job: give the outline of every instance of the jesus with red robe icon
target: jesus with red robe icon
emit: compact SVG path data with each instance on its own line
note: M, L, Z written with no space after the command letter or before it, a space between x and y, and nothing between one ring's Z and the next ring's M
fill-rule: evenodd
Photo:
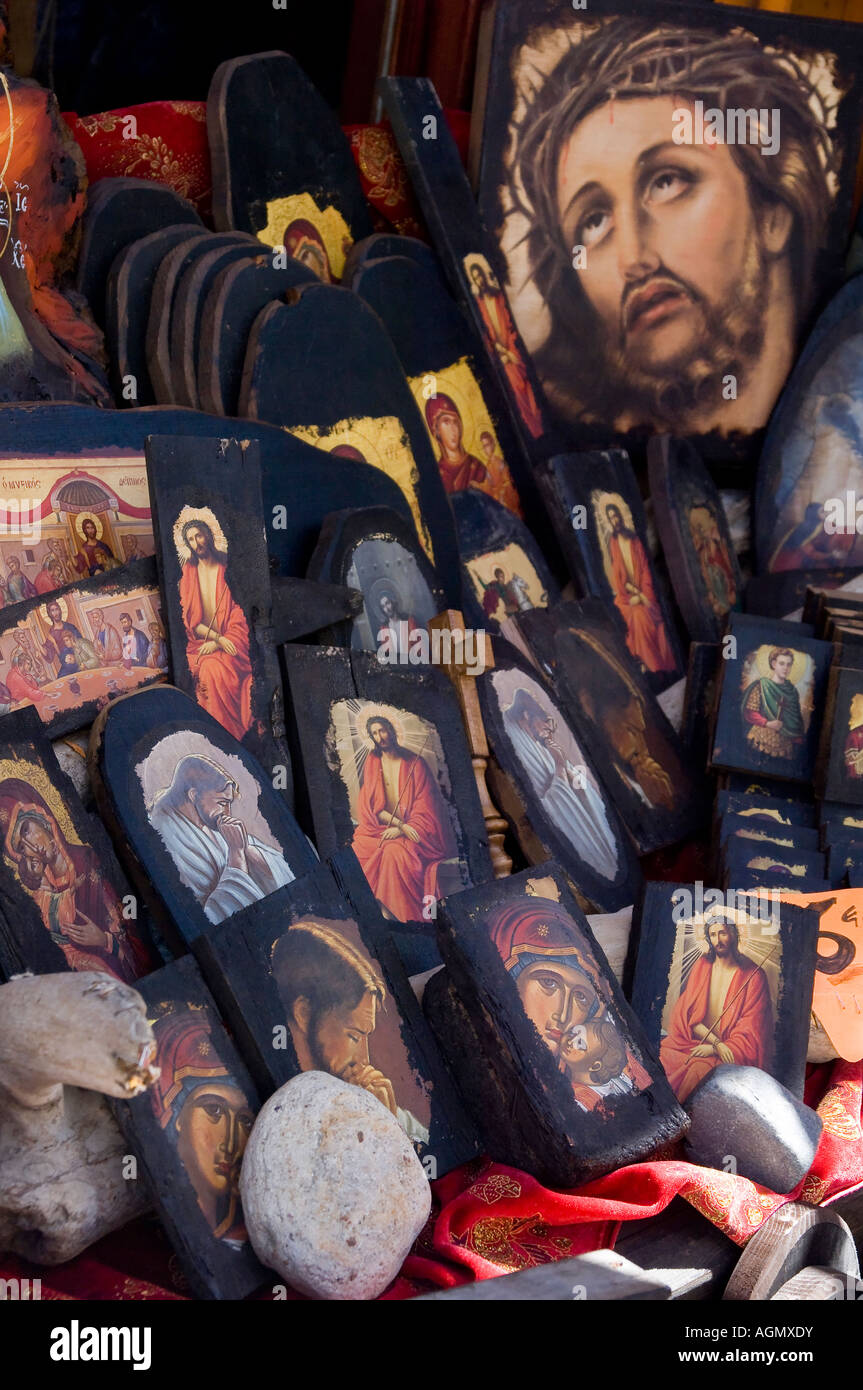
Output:
M216 548L212 527L205 521L197 517L184 523L181 533L190 553L183 566L179 589L186 639L187 660L195 685L195 697L198 703L239 741L252 724L251 708L252 672L250 661L250 637L245 615L234 599L226 579L227 556Z
M630 652L647 672L674 670L675 662L656 595L645 548L635 532L626 527L620 508L612 503L605 508L610 530L608 545L615 604L622 616L626 627L626 643Z
M443 799L434 776L424 758L400 746L394 724L384 716L372 716L365 727L373 745L364 765L358 803L358 823L351 843L375 897L394 918L402 922L422 920L425 901L438 899L438 871L442 862L455 856L456 848Z
M667 1033L660 1044L660 1060L677 1098L681 1101L716 1067L723 1063L768 1068L771 1060L774 1017L766 972L740 949L738 928L733 921L714 919L705 926L705 949L692 967L684 987L673 1008Z

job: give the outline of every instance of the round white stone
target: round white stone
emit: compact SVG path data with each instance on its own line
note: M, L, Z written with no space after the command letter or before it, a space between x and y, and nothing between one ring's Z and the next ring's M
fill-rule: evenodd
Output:
M323 1072L310 1071L293 1078L271 1097L258 1114L243 1157L240 1185L246 1228L255 1253L264 1265L278 1272L295 1290L323 1299L374 1299L392 1282L430 1213L431 1198L428 1180L412 1145L398 1121L380 1101L366 1091Z

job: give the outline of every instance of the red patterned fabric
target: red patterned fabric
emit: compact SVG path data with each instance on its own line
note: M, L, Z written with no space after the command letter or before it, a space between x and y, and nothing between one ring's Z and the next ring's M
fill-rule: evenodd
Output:
M132 177L165 183L193 204L204 221L209 223L211 212L211 169L206 127L206 103L187 101L158 101L83 117L64 112L64 117L85 157L88 179L91 184L105 177Z
M189 101L158 101L83 117L67 111L63 116L84 155L89 183L93 184L103 177L132 177L164 182L193 203L205 223L211 225L211 169L206 127L206 103ZM410 180L388 124L344 127L377 230L428 239L410 184ZM470 114L449 110L445 116L462 154L466 158Z
M486 1159L463 1167L432 1184L434 1209L398 1277L382 1297L386 1300L406 1299L435 1287L449 1287L614 1245L621 1222L655 1216L679 1195L741 1247L769 1215L790 1200L824 1205L863 1186L863 1131L861 1127L863 1063L838 1062L811 1070L805 1100L817 1108L825 1126L812 1170L793 1193L775 1195L747 1179L672 1158L632 1165L570 1192L549 1191L529 1175ZM0 1265L0 1277L41 1277L43 1298L112 1299L174 1299L187 1295L185 1282L164 1235L155 1219L146 1217L96 1244L75 1260L57 1269L40 1269L8 1257ZM272 1298L268 1289L258 1297Z

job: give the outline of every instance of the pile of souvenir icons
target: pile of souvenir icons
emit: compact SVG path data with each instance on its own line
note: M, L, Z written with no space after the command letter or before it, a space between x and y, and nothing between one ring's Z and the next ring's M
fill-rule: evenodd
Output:
M345 136L292 58L273 52L223 64L207 101L215 231L171 188L139 179L103 179L87 197L76 282L104 333L116 409L79 404L77 386L34 405L11 374L0 411L3 530L0 629L0 972L101 971L141 992L154 1030L159 1082L114 1110L196 1294L241 1298L268 1281L244 1230L238 1176L257 1108L298 1072L318 1070L363 1087L388 1107L436 1178L483 1152L560 1188L680 1150L691 1094L722 1065L762 1068L800 1098L814 1005L829 1057L863 1055L861 1028L833 1023L853 976L856 938L818 922L826 902L863 884L863 607L854 487L863 488L859 435L861 278L851 278L824 310L793 369L796 331L838 281L863 115L858 31L774 15L695 14L652 0L635 19L607 3L582 18L564 1L543 7L541 27L569 41L543 46L529 0L500 0L486 33L493 59L478 117L478 202L428 82L389 78L381 92L432 243L375 233ZM753 222L735 265L712 269L695 227L634 290L607 273L610 209L675 103L724 91L730 62L740 107L783 107L783 153L758 163L766 180L809 170L798 204ZM674 141L718 182L715 205L742 227L740 166L729 142ZM190 1140L193 1111L214 1093L231 1142L219 1158ZM622 981L605 958L601 918L635 906ZM676 882L674 847L706 850L709 882ZM749 538L736 517L765 424ZM656 203L693 179L655 166ZM793 94L773 66L777 44L803 74Z

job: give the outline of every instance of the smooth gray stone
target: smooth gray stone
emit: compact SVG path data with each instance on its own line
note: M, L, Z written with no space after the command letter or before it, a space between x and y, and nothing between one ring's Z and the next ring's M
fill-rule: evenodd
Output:
M778 1194L788 1194L808 1172L814 1158L822 1130L822 1119L769 1074L755 1067L724 1064L716 1067L690 1095L684 1106L692 1121L685 1143L686 1156L695 1163L742 1175Z

